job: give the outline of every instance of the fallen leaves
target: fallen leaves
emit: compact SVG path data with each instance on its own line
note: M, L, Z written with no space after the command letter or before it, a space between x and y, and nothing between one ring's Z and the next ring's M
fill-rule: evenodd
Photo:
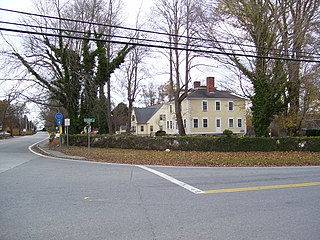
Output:
M143 150L122 149L108 148L90 148L90 150L85 147L59 147L58 150L68 155L75 155L84 157L89 161L131 164L148 165L161 165L184 166L199 166L222 167L237 167L260 166L320 166L320 153L314 152L209 152L187 151L165 151Z

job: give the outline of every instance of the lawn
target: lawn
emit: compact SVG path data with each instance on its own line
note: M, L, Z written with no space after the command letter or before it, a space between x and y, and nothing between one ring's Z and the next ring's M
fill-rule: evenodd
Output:
M91 161L131 164L148 165L160 165L183 166L233 167L269 166L320 166L320 152L209 152L187 151L164 151L142 150L107 148L92 148L88 149L87 147L62 147L55 147L56 150L63 152L68 155L79 156L85 157L86 160Z

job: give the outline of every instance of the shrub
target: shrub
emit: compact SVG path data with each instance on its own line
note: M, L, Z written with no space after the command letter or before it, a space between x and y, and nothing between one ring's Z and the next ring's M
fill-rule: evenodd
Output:
M166 134L166 132L164 131L160 131L160 130L156 132L155 135L156 136L165 136Z
M92 147L109 148L135 149L154 150L166 150L164 149L191 151L206 151L229 152L258 151L264 152L277 151L309 151L320 152L320 137L313 137L297 138L293 137L285 138L272 138L262 137L258 138L238 137L223 137L201 136L189 136L175 137L171 136L153 137L145 137L114 135L95 135L90 138ZM82 146L87 146L87 135L70 135L69 140L69 145Z
M223 135L227 137L231 137L233 134L233 132L231 130L227 129L226 128L223 132Z
M306 132L306 134L308 137L313 136L320 136L320 129L307 129Z

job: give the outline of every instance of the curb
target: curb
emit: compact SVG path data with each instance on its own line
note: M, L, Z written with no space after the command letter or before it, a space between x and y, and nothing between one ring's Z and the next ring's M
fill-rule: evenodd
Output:
M83 160L86 158L79 156L72 156L66 155L63 153L55 150L51 150L46 147L42 147L49 144L47 143L43 143L43 142L48 140L49 138L42 140L33 144L30 147L29 145L29 150L33 153L39 156L50 158L65 159L74 159ZM39 149L41 151L39 152L33 149L34 147ZM45 154L42 154L43 153Z

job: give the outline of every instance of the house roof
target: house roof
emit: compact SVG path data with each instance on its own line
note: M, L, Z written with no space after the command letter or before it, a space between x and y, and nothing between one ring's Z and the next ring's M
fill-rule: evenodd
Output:
M134 108L135 113L136 117L136 121L139 123L147 123L150 118L161 108L163 104L158 104L149 107L143 108Z
M191 98L198 99L215 98L219 99L223 98L228 99L243 99L243 98L236 96L231 93L227 91L224 91L216 90L213 92L212 93L208 92L206 87L198 87L200 88L192 89L191 90L187 97L189 99L193 99Z

